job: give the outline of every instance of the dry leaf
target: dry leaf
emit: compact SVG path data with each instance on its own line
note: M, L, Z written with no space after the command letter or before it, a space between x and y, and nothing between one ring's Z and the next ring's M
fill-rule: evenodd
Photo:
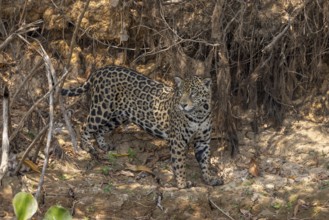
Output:
M249 174L250 174L254 177L258 177L259 175L259 171L258 164L257 164L255 159L253 158L252 158L249 165Z
M127 169L128 169L132 171L143 171L151 174L154 175L151 169L143 165L131 165L133 164L126 163Z
M294 209L294 216L295 218L298 212L300 207L305 208L303 209L308 209L309 207L309 203L308 203L301 199L298 199L297 203Z
M250 219L252 218L252 213L251 215L250 211L244 209L240 209L240 211L243 215L245 218Z
M297 202L297 204L294 208L294 212L293 217L296 217L299 209L299 205Z
M41 173L37 165L30 160L26 159L22 162L25 164L25 165L29 167L34 171L38 173Z
M123 170L119 172L119 175L123 175L129 177L134 177L134 174L132 172Z

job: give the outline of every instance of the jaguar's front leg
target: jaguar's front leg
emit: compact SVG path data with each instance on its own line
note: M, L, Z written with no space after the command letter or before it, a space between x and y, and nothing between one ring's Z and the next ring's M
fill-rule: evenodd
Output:
M178 141L174 139L173 139L169 141L169 142L171 150L171 158L172 166L178 188L185 188L190 187L191 184L187 183L186 178L186 144L183 143L183 141Z
M195 150L195 156L198 162L201 169L203 179L206 183L207 184L213 186L221 185L224 183L222 179L211 175L210 172L209 168L210 162L210 144L209 146L210 138L210 134L209 137L203 138L196 138L194 146Z

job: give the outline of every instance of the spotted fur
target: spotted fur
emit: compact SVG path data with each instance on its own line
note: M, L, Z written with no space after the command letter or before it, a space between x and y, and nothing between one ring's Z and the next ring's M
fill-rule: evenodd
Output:
M178 188L184 188L189 186L186 180L186 153L189 142L193 141L194 146L195 156L200 166L203 178L206 183L210 185L219 185L223 183L221 179L211 176L209 170L210 150L209 146L211 130L211 80L193 76L184 80L175 76L175 87L173 88L151 79L135 71L123 67L113 66L109 66L96 70L84 84L79 87L71 89L63 89L61 93L65 96L76 96L91 89L92 96L91 105L87 121L84 126L84 131L82 137L83 146L93 149L90 140L95 137L99 146L104 149L113 149L104 141L104 134L112 131L121 124L129 122L135 123L149 133L153 135L167 140L171 149L171 159Z

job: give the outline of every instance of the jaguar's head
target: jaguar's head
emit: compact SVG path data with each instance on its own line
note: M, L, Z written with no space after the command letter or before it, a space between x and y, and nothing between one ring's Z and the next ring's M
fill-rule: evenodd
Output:
M211 78L206 78L204 79L195 75L184 80L179 77L175 77L176 93L178 97L178 101L177 106L180 110L186 113L190 113L196 111L206 111L206 112L210 111L211 103Z

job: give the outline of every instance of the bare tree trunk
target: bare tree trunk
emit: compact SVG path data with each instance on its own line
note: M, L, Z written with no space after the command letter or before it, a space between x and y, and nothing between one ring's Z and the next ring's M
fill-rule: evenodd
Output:
M2 142L2 156L0 168L0 182L1 182L8 169L9 156L10 148L9 136L10 124L9 102L9 91L7 86L6 85L4 90L3 97L3 123Z
M226 26L223 30L222 25L223 6L226 0L219 0L216 4L213 11L212 18L212 36L218 44L215 56L215 76L216 80L214 102L214 111L215 117L214 124L216 132L226 132L231 148L231 156L234 156L238 151L238 140L236 130L235 122L232 115L230 101L231 81L230 64L229 66L228 51L226 45Z

